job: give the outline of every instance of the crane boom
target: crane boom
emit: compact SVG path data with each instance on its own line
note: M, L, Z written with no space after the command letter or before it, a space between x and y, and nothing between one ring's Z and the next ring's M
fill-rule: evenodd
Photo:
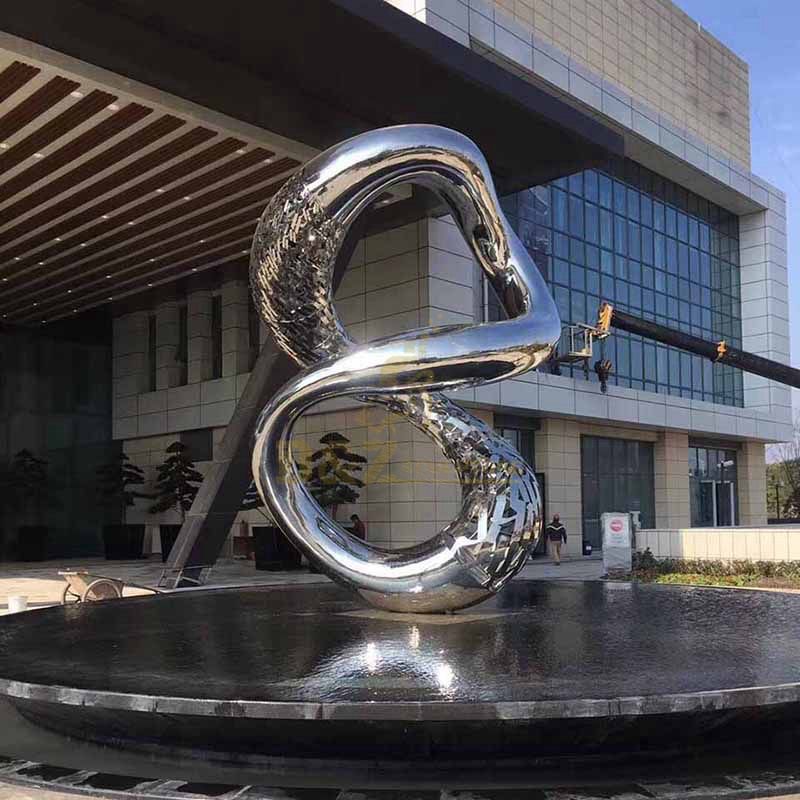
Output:
M746 372L758 375L800 389L800 370L779 362L729 346L724 340L716 342L706 340L636 316L619 310L608 303L603 303L599 309L598 322L593 331L593 338L602 339L609 335L611 327L622 330L705 357L716 363L721 363L736 367Z

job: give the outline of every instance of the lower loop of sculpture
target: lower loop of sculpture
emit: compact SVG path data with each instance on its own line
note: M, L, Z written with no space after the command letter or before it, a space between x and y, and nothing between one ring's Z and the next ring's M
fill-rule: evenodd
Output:
M518 572L541 532L541 500L532 470L507 441L446 397L443 392L512 377L538 366L548 357L560 333L560 320L543 278L501 212L485 160L474 143L455 132L433 126L402 126L362 134L314 158L276 194L259 223L253 245L251 278L256 306L279 345L306 369L278 392L261 414L252 458L255 482L277 524L318 567L377 607L400 612L441 612L474 605L497 591ZM331 294L333 265L350 224L372 200L400 177L409 177L435 191L446 204L511 319L497 323L425 329L359 346L351 340L339 321ZM319 402L343 397L384 406L430 436L454 467L463 491L460 513L433 537L414 547L392 550L358 540L329 517L302 483L292 450L292 429L301 414Z

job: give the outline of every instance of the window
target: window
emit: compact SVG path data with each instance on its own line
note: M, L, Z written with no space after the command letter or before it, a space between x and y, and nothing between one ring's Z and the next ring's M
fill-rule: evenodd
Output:
M505 427L499 429L498 433L512 445L515 449L523 458L528 465L533 469L535 465L534 446L534 435L533 431Z
M221 378L223 373L222 359L222 299L220 295L216 295L212 297L211 318L212 356L212 379Z
M507 318L505 311L500 302L494 289L483 272L477 267L481 288L480 301L480 307L478 315L478 319L482 322L490 322L502 320Z
M601 514L605 512L639 511L642 527L653 527L655 520L653 446L650 442L601 437L581 436L582 501L583 507L583 538L596 549L602 548L602 538L600 524Z
M503 200L510 222L519 231L528 223L517 216L536 199L537 222L534 251L530 236L522 237L553 292L564 325L594 320L599 300L607 300L632 313L712 341L724 339L735 347L741 347L740 275L738 261L738 217L630 161L612 160L603 169L580 172ZM682 364L679 352L671 349L662 350L653 364L642 364L639 347L630 348L631 336L616 330L606 346L617 348L611 383L732 405L743 406L742 373L723 364L700 368L690 360ZM483 320L499 319L495 295L485 286L482 301ZM561 373L583 378L583 368L565 364ZM588 379L597 380L592 371Z
M189 457L193 462L211 461L213 458L213 432L211 428L180 432L180 441L187 449Z
M513 415L496 414L494 419L496 432L510 443L522 457L532 470L535 470L535 431L539 429L539 422L536 418ZM546 507L546 475L541 472L535 472L542 505L541 511L543 520L548 520L548 511ZM546 547L543 536L536 548L536 553L543 553Z
M531 468L535 469L535 431L539 429L539 420L531 417L503 414L495 414L495 420L496 431L513 446Z

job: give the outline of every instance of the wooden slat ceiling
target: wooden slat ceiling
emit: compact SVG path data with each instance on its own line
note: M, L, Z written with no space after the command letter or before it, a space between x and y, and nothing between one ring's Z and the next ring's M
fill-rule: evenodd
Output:
M62 75L52 67L26 63L18 57L0 50L0 319L21 324L44 324L228 261L246 261L256 221L270 197L300 163L290 156L261 141L185 118L172 110L71 75Z

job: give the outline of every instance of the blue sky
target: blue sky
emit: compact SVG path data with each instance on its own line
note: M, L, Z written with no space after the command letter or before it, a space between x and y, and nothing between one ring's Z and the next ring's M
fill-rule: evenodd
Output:
M785 191L788 205L788 226L790 312L792 316L792 364L800 366L800 282L794 269L794 254L798 252L800 232L800 4L795 0L677 0L677 4L714 36L749 63L750 75L752 171ZM798 408L798 393L794 392L794 405Z

